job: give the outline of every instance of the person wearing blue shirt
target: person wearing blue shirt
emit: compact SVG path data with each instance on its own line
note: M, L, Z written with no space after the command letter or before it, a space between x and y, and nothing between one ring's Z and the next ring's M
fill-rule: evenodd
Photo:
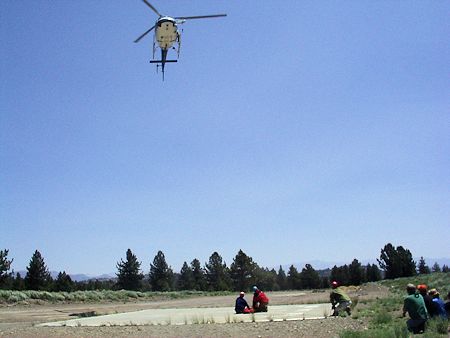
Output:
M436 305L437 312L440 317L444 319L448 318L447 317L447 314L445 308L445 304L443 300L438 296L440 295L439 292L435 289L431 289L429 292L429 294L432 298L432 300Z
M240 294L238 298L236 300L235 306L235 310L236 314L248 313L252 313L252 312L247 302L244 298L245 293L244 292L240 292Z

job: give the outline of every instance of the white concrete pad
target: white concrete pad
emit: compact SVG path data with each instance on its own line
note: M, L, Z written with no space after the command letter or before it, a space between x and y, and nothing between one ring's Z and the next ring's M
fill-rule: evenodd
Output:
M158 309L153 309L107 315L82 318L40 324L39 326L117 326L140 325L177 325L207 323L259 322L268 321L300 320L309 319L323 318L330 315L331 308L329 303L325 304L282 305L269 306L268 312L251 314L243 314L235 315L233 307L201 308Z

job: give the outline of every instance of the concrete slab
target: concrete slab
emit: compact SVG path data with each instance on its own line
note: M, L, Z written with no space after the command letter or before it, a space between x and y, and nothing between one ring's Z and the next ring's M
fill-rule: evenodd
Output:
M207 323L259 322L270 321L301 320L323 318L330 315L331 310L330 303L324 304L281 305L269 306L268 312L251 314L243 314L235 315L233 307L197 308L157 309L153 309L84 318L73 319L64 321L44 323L38 326L123 326L146 325L177 325Z

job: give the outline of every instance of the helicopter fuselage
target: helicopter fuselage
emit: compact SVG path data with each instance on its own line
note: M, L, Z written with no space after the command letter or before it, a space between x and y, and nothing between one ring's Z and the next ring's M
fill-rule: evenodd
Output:
M157 20L155 27L155 39L161 49L166 50L171 48L175 42L179 41L179 33L177 29L177 25L176 20L170 17L164 16Z
M177 59L169 60L167 59L168 51L172 48L177 50L177 56L179 56L180 48L180 34L177 25L182 24L187 20L223 17L227 14L200 15L194 16L173 17L162 15L159 12L148 0L142 0L159 18L154 25L138 37L134 42L137 43L154 29L153 52L153 60L150 60L150 63L157 64L157 70L160 65L161 67L164 80L164 67L167 62L177 62ZM161 50L161 60L155 60L155 52L158 46ZM177 48L172 46L177 42Z

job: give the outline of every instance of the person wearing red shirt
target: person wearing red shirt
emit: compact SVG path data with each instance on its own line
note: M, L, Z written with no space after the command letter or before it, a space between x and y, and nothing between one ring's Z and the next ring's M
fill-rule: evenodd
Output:
M256 286L253 286L254 295L253 298L253 306L254 312L267 312L268 310L269 299L268 298L263 291L259 290Z

